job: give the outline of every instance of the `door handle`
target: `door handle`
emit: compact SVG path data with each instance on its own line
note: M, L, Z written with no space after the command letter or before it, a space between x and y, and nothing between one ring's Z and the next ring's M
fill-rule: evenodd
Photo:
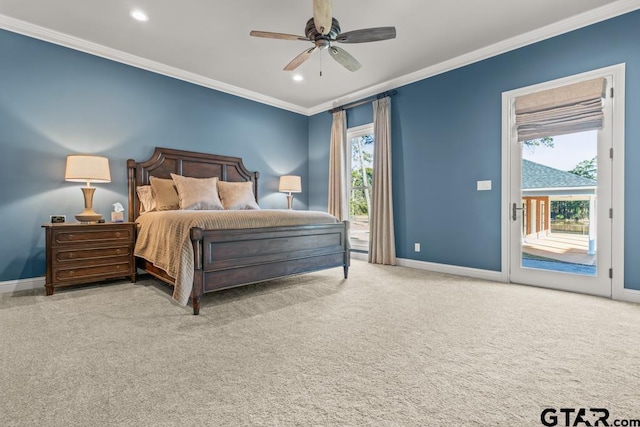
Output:
M519 208L516 203L513 203L512 206L512 220L515 221L516 221L517 217L517 210L523 210L524 208L524 206Z

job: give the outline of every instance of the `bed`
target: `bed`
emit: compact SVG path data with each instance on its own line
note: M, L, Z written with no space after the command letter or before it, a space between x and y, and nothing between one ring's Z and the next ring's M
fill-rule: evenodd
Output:
M136 244L136 263L137 267L173 286L176 301L181 302L175 295L182 296L182 303L191 302L194 316L199 314L201 299L205 293L298 274L338 267L342 267L345 280L347 278L350 261L348 242L348 221L339 222L328 214L312 211L260 210L264 213L245 211L240 219L222 221L225 227L206 221L182 222L188 226L188 241L179 245L170 238L156 239L164 242L153 242L153 245L164 244L162 249L177 257L183 252L186 258L178 264L179 273L146 255L143 247L153 235L174 236L164 231L151 231L145 229L155 216L160 217L160 213L152 212L141 215L141 202L137 189L142 186L148 186L153 178L171 178L171 174L201 179L215 177L226 183L252 183L240 185L251 187L257 204L259 173L246 170L241 158L156 147L150 159L140 162L131 159L127 160L129 205L128 220L138 224L138 236ZM192 214L182 211L168 213L164 216L178 219ZM285 217L270 223L259 220L258 215ZM226 211L211 214L221 217L232 215Z

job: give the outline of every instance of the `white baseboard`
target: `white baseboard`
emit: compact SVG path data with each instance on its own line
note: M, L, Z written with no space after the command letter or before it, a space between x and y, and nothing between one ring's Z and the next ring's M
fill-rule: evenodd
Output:
M465 267L442 264L398 258L396 263L400 266L436 272L456 275L494 281L500 282L509 283L507 274L500 272ZM622 291L614 292L612 299L625 302L640 303L640 290L624 288ZM366 261L366 253L364 258Z
M636 290L624 288L620 291L614 292L613 295L613 299L621 301L637 303L640 303L640 290Z
M434 262L418 261L412 259L400 258L396 258L396 262L399 266L413 268L420 270L433 271L437 273L453 274L457 276L472 277L476 279L492 280L498 282L508 282L506 275L499 271L481 270L477 268L461 267L456 265L438 264ZM365 261L369 261L369 254L365 252L351 252L351 259L355 259Z
M18 291L30 290L39 288L44 287L45 281L45 277L36 277L32 278L22 279L0 282L0 293L6 293Z
M430 271L468 277L476 278L501 282L508 282L507 275L500 272L450 265L400 258L396 258L397 265L400 266ZM352 259L368 261L368 253L360 252L351 252L350 256Z
M465 267L443 264L399 258L396 261L399 266L401 266L448 274L450 274L487 280L502 282L508 282L506 275L501 272L480 269Z

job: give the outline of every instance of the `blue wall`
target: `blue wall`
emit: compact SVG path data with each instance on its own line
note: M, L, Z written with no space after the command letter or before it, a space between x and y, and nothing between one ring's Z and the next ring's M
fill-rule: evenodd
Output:
M82 152L107 155L111 163L112 183L97 185L95 209L107 216L116 200L126 205L126 158L147 159L155 145L244 157L248 169L261 171L260 198L262 207L283 207L284 199L277 191L277 176L290 172L303 176L303 192L295 198L300 208L327 209L328 156L331 116L323 112L310 118L1 30L0 32L0 145L3 155L0 166L2 230L0 249L0 281L44 275L44 236L40 226L52 214L65 214L71 218L83 208L79 184L63 182L65 155ZM640 122L640 50L636 47L640 34L640 10L400 88L392 100L394 188L397 254L403 258L500 271L501 94L505 91L619 63L627 63L625 206L625 287L640 290L640 249L636 243L640 234L640 169L634 166L640 162ZM372 121L370 104L348 111L349 127ZM476 180L493 180L493 192L476 192ZM422 242L422 253L413 253L413 242Z
M496 271L501 269L500 194L501 190L501 92L620 63L626 63L625 234L625 288L640 289L640 247L637 243L640 237L640 169L636 165L640 164L640 48L640 11L631 13L399 88L397 95L392 98L393 170L394 207L397 254L403 258ZM331 120L323 113L311 117L309 143L313 155L310 180L326 180ZM313 191L309 202L317 209L327 208L326 185L319 192ZM368 118L363 118L361 107L348 118L348 126L356 126L373 119L370 105ZM475 185L477 180L493 180L493 191L478 192ZM422 242L422 251L418 254L413 251L413 242Z
M284 208L286 202L283 194L277 193L278 175L292 173L302 176L303 192L296 196L296 205L303 210L308 207L308 117L233 96L9 32L0 30L0 144L2 155L0 171L1 193L2 242L0 246L0 281L43 276L45 271L44 234L40 226L49 220L49 214L66 214L71 220L83 207L81 184L64 182L65 156L74 153L95 153L107 156L110 161L112 183L96 185L94 208L107 218L115 201L127 206L126 159L146 160L157 146L243 157L247 169L260 171L260 203L262 207Z

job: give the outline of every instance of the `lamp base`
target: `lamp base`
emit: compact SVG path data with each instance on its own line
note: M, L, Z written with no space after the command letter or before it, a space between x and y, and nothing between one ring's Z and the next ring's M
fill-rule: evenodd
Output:
M98 222L98 221L103 219L103 215L96 213L92 210L88 213L86 210L81 213L75 215L76 220L80 221L81 222Z
M292 208L293 200L294 196L290 193L286 196L287 198L287 209L291 210Z
M93 209L92 205L93 201L93 196L96 188L90 187L82 187L83 195L84 195L85 207L83 211L75 216L76 220L83 222L96 222L103 219L101 214L96 213Z

